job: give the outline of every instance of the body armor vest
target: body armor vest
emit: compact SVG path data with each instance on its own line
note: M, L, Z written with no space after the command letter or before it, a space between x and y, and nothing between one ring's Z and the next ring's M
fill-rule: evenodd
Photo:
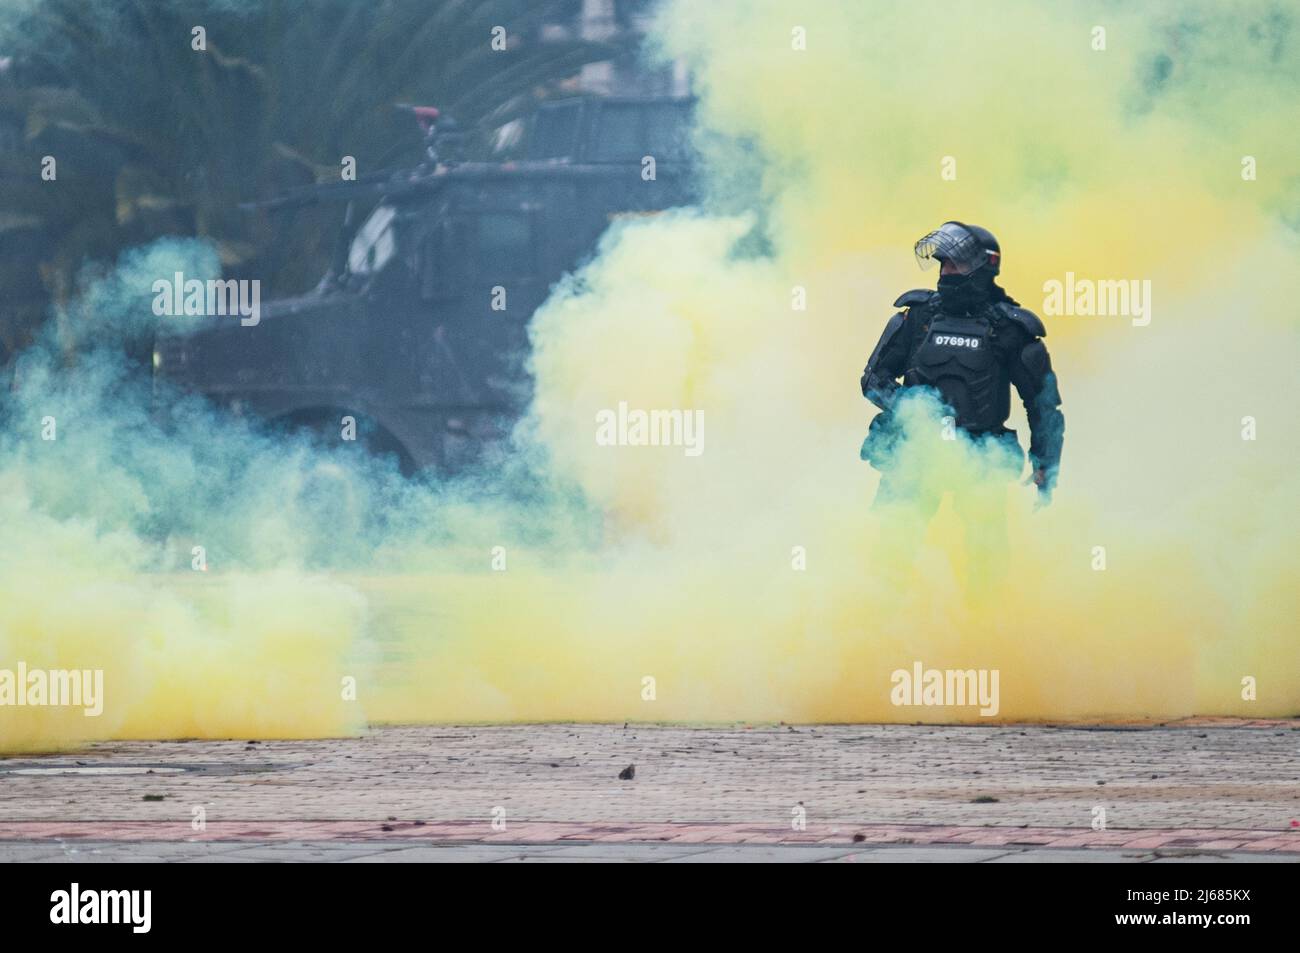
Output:
M1010 381L1007 371L994 348L995 331L989 319L993 316L987 312L979 316L955 317L932 311L919 344L913 351L904 378L904 386L929 386L936 390L945 404L953 409L957 426L973 434L1001 431L1010 411Z

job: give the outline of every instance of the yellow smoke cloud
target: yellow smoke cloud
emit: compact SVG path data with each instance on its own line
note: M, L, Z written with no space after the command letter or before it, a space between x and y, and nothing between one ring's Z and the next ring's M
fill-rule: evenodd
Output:
M1300 708L1300 668L1294 648L1294 441L1296 252L1296 171L1289 144L1296 78L1269 49L1269 13L1252 7L1131 12L1027 4L959 5L924 11L893 4L674 3L661 16L666 49L694 67L704 124L731 144L711 147L718 179L735 188L747 161L735 141L762 156L760 179L740 184L766 199L770 258L735 253L754 219L679 215L629 225L613 236L574 294L559 294L535 319L538 430L559 474L579 484L607 515L610 563L576 584L561 567L500 582L503 601L526 607L517 626L465 614L456 708L438 716L979 720L970 710L895 708L887 695L891 672L912 665L1000 670L1003 718L1168 717L1195 712L1290 715ZM996 560L996 533L945 508L931 525L882 526L867 509L876 479L855 454L872 412L857 395L857 377L899 291L924 283L907 251L916 236L952 217L995 229L1004 244L1004 284L1039 313L1047 280L1149 280L1152 322L1137 327L1129 317L1046 316L1068 420L1062 489L1053 508L1032 514L1026 489L985 486L985 497L1007 496L1010 561L1000 584L972 592L983 562ZM618 406L702 409L707 450L696 459L669 448L608 449L592 440L595 414ZM972 463L933 451L928 468L948 479ZM498 707L462 706L475 678L494 690ZM656 679L653 705L635 695L643 676ZM1244 416L1271 432L1243 441ZM1245 155L1269 174L1242 178ZM1245 677L1258 680L1257 700L1242 700ZM807 311L792 309L794 287L806 290ZM940 177L946 156L956 160L956 179ZM925 538L913 554L907 532Z
M0 563L0 667L16 675L19 662L29 671L103 672L99 706L82 697L76 705L8 704L0 709L0 751L51 750L76 741L109 738L315 737L352 732L361 726L360 711L343 700L342 672L363 679L368 665L353 643L364 623L365 603L355 591L331 581L280 570L257 574L229 573L209 579L200 573L158 575L149 572L150 550L129 533L100 533L91 521L56 520L32 510L24 486L10 474L1 480L4 550Z
M999 670L999 719L1165 718L1197 713L1279 716L1300 712L1300 654L1296 650L1297 296L1296 84L1286 16L1255 5L1086 10L1084 5L787 3L671 3L660 17L662 47L692 65L717 206L728 213L680 212L618 226L579 284L560 289L533 321L538 396L527 429L545 453L557 500L576 489L588 508L548 502L552 526L600 515L594 547L577 530L537 539L516 533L515 505L439 493L403 497L388 516L403 538L382 548L382 573L304 573L273 491L252 511L284 555L241 573L157 575L151 548L130 532L44 512L28 491L40 468L8 472L0 585L0 665L104 667L109 698L100 721L51 710L0 710L0 749L48 746L94 737L301 736L345 733L368 721L591 720L981 721L976 709L893 705L890 675L900 668ZM1030 489L994 482L957 442L924 450L922 473L976 487L974 514L945 503L933 520L888 521L869 508L877 476L857 455L873 410L860 396L857 379L899 292L934 281L913 264L911 242L952 217L989 226L1003 243L1003 285L1045 320L1068 420L1061 483L1054 505L1034 513ZM704 452L597 444L596 415L619 406L702 411ZM1044 314L1045 282L1078 278L1151 281L1151 320ZM440 513L438 545L419 539L433 512ZM358 677L357 701L340 700L340 679ZM1243 156L1255 157L1257 179L1242 178ZM1257 680L1257 700L1242 699L1245 677ZM1254 418L1258 439L1243 440L1244 417ZM1018 405L1009 424L1029 437Z

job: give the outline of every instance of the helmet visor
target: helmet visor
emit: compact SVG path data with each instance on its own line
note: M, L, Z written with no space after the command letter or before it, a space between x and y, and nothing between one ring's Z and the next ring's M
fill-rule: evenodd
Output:
M980 244L976 236L958 224L949 222L917 241L914 247L915 256L921 269L930 269L936 261L947 262L957 274L966 275L981 267L988 259L988 253Z

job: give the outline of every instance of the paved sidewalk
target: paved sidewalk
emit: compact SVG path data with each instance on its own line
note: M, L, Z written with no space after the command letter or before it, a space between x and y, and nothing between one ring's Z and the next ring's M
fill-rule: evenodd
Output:
M1134 862L1263 859L1300 861L1300 721L1250 722L1204 719L1163 726L754 726L544 725L387 727L350 740L258 742L100 743L74 755L0 759L0 860L343 860L808 860L812 861L945 860L989 862L1094 859Z
M392 845L375 841L257 842L219 841L168 842L130 841L0 842L0 862L61 863L167 862L214 863L296 862L303 863L558 863L579 862L718 863L741 862L854 863L1300 863L1300 855L1288 853L1241 852L1180 849L1144 851L1044 848L979 848L954 845L861 847L846 845L665 844L661 843L439 844Z

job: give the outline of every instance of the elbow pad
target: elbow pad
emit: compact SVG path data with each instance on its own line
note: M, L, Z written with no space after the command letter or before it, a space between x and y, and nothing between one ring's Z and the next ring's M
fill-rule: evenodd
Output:
M879 366L884 352L902 328L905 318L904 312L898 312L891 317L868 361L861 380L862 391L864 396L883 410L887 410L892 402L893 393L899 388L894 376Z

